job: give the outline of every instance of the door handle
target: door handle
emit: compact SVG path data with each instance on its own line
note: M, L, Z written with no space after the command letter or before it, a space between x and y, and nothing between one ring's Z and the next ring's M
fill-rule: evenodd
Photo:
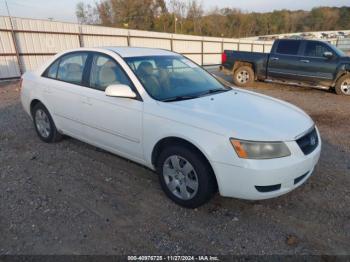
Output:
M307 63L311 62L308 60L300 60L300 62Z
M271 60L276 61L278 61L280 59L276 57L272 57Z

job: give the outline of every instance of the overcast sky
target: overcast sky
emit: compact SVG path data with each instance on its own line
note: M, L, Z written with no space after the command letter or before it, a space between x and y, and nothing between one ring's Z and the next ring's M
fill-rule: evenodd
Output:
M292 0L214 0L201 0L206 10L210 10L216 6L221 7L230 7L239 8L245 11L256 11L261 12L285 9L294 9L292 10L300 9L309 10L314 7L321 6L350 6L350 0L304 0L300 1ZM7 0L11 14L12 16L28 17L42 19L46 19L50 17L60 21L76 22L75 11L75 6L81 0ZM0 0L0 15L6 15L5 0ZM96 1L94 0L86 0L84 2L92 4Z

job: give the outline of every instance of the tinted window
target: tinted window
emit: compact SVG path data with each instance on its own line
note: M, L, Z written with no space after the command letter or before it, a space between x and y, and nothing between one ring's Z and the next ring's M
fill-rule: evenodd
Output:
M167 100L181 96L181 97L186 96L196 97L210 93L213 91L218 92L226 91L229 90L208 73L196 64L182 56L148 56L146 57L135 57L125 58L128 64L138 77L146 90L152 97L158 100Z
M301 43L300 41L280 41L277 48L276 52L280 54L297 55L298 53L299 48Z
M57 75L58 66L59 62L59 60L58 60L50 66L47 70L45 76L47 77L56 79Z
M75 84L81 84L82 82L84 66L88 55L85 53L76 53L74 54L70 54L63 57L60 62L57 75L57 79Z
M114 84L122 84L126 85L131 86L131 82L119 65L115 60L107 56L101 55L94 55L90 76L90 86L93 88L104 91L107 86Z
M323 57L324 52L331 52L333 53L331 49L329 47L322 43L314 42L307 42L306 48L305 51L305 56L316 57Z

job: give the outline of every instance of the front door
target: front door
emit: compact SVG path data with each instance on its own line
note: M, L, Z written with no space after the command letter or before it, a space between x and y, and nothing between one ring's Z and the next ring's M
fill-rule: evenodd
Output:
M324 43L316 41L306 41L303 56L300 60L300 69L302 72L302 79L307 82L318 84L326 84L330 85L332 83L336 76L338 61L338 57L331 48ZM329 52L333 54L333 57L327 58L324 55L325 52Z
M89 86L84 93L84 107L83 120L86 126L87 138L95 144L121 155L132 159L139 162L143 160L142 133L143 102L138 99L111 97L105 95L105 90L107 86L114 84L122 84L127 85L133 88L133 84L121 67L112 57L99 53L94 53L90 63L91 68L88 77Z

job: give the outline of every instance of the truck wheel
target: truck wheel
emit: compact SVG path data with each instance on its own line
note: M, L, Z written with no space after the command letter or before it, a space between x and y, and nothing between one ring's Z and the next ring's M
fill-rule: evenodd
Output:
M240 87L245 87L252 83L254 80L254 72L252 68L248 66L242 66L235 70L233 77L234 84Z
M338 79L337 84L336 82L335 90L338 95L350 95L350 74L347 74Z

